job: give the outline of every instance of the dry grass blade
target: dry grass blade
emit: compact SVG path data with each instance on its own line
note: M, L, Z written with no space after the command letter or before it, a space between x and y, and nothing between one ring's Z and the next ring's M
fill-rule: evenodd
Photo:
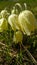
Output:
M23 46L25 45L22 45L26 52L26 53L31 60L35 65L37 65L37 62L30 52L28 51L26 47Z
M1 42L0 41L0 46L2 46L9 47L7 45Z
M4 46L6 45L1 42L0 43L0 44L0 45Z

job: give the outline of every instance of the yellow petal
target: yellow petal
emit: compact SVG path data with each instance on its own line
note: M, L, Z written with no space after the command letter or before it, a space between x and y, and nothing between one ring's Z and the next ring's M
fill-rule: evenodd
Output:
M9 16L8 21L8 22L14 31L18 29L19 29L18 18L19 17L15 14L13 14Z
M32 12L27 10L23 11L19 14L19 15L18 19L21 27L21 30L28 35L30 35L31 32L35 30L36 26L36 20Z
M3 19L0 19L0 32L1 32L8 29L8 23L6 19L5 18L1 18Z

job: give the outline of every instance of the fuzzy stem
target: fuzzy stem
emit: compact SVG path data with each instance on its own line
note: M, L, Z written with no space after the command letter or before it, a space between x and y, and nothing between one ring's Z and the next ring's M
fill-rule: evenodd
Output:
M16 2L15 7L18 6L19 6L19 7L22 11L22 7L18 2L17 4Z
M24 2L25 10L27 10L27 4L25 3Z

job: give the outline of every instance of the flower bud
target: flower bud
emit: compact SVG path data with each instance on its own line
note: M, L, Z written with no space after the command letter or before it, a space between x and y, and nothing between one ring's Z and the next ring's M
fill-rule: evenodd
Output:
M13 40L15 43L19 43L20 42L21 43L23 39L23 35L21 31L16 31L18 32L15 32L13 39Z

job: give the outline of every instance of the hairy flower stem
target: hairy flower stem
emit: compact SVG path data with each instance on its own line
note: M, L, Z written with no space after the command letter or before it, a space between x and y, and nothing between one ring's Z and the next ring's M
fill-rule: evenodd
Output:
M24 48L26 53L31 60L34 64L35 65L37 65L37 62L32 55L24 45L22 44L23 49Z

